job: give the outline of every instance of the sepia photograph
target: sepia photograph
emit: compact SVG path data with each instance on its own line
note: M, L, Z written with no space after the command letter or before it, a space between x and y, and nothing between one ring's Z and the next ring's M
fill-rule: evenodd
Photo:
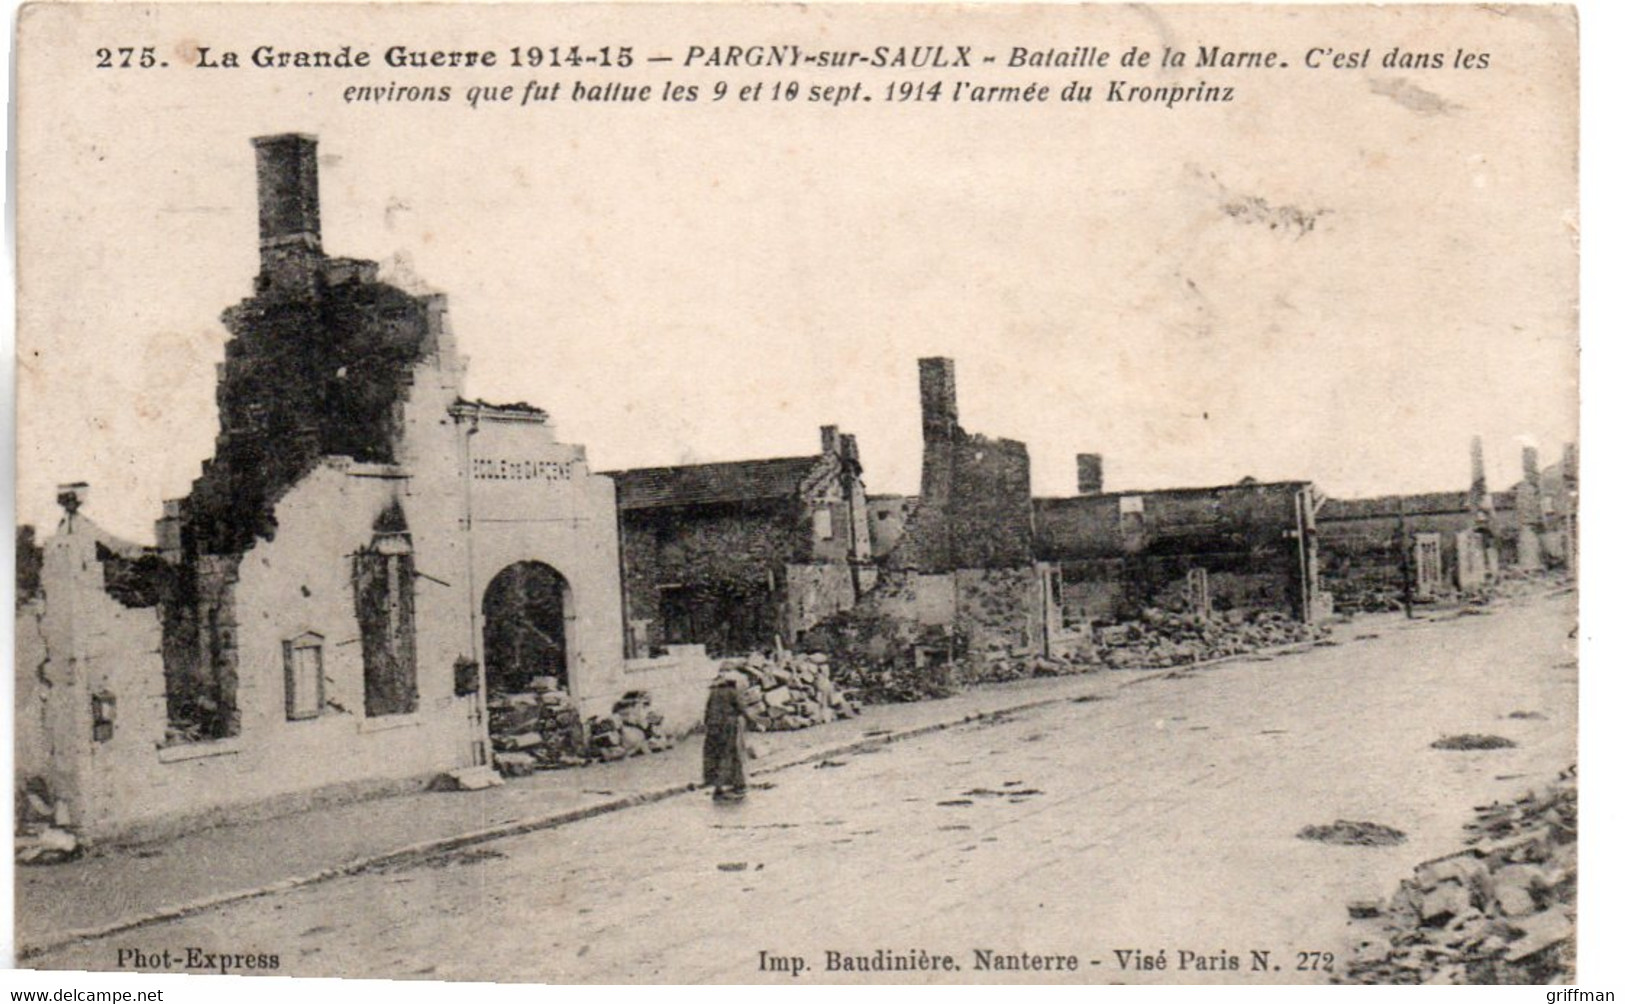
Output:
M43 2L17 14L13 119L17 279L13 966L50 972L555 984L1575 984L1578 972L1580 711L1579 18L1559 5L152 4Z

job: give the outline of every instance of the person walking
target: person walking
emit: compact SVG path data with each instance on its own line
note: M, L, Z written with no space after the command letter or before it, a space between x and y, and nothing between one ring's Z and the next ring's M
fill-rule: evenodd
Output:
M740 801L745 797L747 786L745 767L748 716L743 703L743 679L735 670L724 670L712 681L705 712L705 738L703 752L703 784L714 788L713 797L715 801Z

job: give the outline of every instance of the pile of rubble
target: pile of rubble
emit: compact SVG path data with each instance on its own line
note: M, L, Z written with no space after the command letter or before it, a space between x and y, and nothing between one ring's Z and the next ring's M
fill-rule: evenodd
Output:
M902 703L939 698L955 692L953 669L946 657L948 652L963 651L964 639L939 625L925 626L866 608L843 611L824 619L797 643L805 651L828 655L828 668L835 687L868 703Z
M646 692L633 690L622 697L609 715L583 721L571 698L559 689L553 677L537 677L528 691L489 694L490 731L494 748L493 765L504 777L526 776L537 770L581 766L593 761L611 761L668 748L674 743Z
M1404 610L1402 582L1396 581L1336 581L1328 584L1333 600L1334 609L1341 613L1369 613L1400 612Z
M1479 807L1476 820L1468 825L1468 848L1418 866L1388 905L1350 903L1350 914L1378 926L1359 947L1343 981L1370 984L1518 984L1571 983L1575 976L1574 940L1577 785L1573 767L1545 792L1530 792L1513 803Z
M493 692L488 695L489 727L495 751L492 763L504 777L527 775L537 770L581 765L587 763L587 749L582 721L569 696L558 688L556 678L538 677L531 681L531 689L517 692Z
M1058 657L993 654L984 655L979 665L966 674L968 683L997 683L1025 679L1081 674L1101 668L1100 656L1092 647L1086 646L1066 652Z
M1492 595L1499 600L1517 600L1573 590L1573 579L1561 570L1549 570L1531 571L1516 569L1506 569L1500 575L1492 587Z
M69 823L65 805L53 802L48 788L41 778L31 778L16 793L14 843L16 862L24 864L52 864L77 857L83 848L76 835L66 828Z
M1156 668L1177 666L1284 645L1316 641L1327 633L1326 629L1304 624L1278 612L1265 611L1246 618L1232 611L1206 619L1189 614L1171 614L1148 608L1137 621L1097 628L1095 634L1102 661L1110 668Z
M660 714L653 710L651 698L646 691L630 691L617 701L609 715L591 718L587 723L588 749L592 759L605 762L666 750L675 744L675 740L669 733Z
M780 653L773 659L756 652L747 658L724 661L722 668L740 673L747 682L741 697L752 726L756 731L782 731L795 730L852 717L861 712L861 704L836 686L831 676L828 656L821 653L809 654Z
M1296 836L1300 839L1345 846L1390 846L1404 842L1407 838L1405 833L1392 827L1366 821L1337 820L1334 824L1305 826Z

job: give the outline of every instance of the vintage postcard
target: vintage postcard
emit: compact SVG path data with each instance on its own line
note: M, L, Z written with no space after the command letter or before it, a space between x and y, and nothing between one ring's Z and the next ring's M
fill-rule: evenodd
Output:
M39 4L20 11L17 61L18 436L14 806L17 965L29 969L537 983L1573 983L1577 960L1578 20L1571 6Z

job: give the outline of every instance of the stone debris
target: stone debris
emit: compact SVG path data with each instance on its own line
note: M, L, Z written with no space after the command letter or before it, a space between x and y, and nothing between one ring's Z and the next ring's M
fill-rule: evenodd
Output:
M651 696L645 691L629 691L618 700L608 716L591 718L587 723L588 755L592 760L611 761L666 750L676 743L665 726L663 717L653 709Z
M920 625L870 611L851 610L826 618L797 643L804 650L827 655L832 679L839 688L867 703L905 703L947 697L971 685L1093 672L1101 668L1099 656L1086 636L1062 645L1054 656L973 637L940 625Z
M1339 820L1332 824L1306 826L1296 835L1300 839L1347 846L1390 846L1405 842L1406 834L1402 831L1373 822Z
M1431 748L1456 751L1513 748L1517 745L1514 741L1499 736L1476 734L1461 734L1441 738L1430 744Z
M67 804L54 801L47 784L41 777L30 777L15 792L14 841L14 861L23 864L41 865L58 863L78 857L84 848L78 837L72 830Z
M835 616L822 624L811 643L830 650L835 679L841 686L874 702L908 702L946 697L969 685L1082 674L1107 669L1171 668L1283 646L1325 640L1330 629L1302 624L1279 612L1267 611L1249 614L1234 610L1206 618L1149 606L1134 620L1095 626L1048 655L1010 648L973 646L967 638L935 627L914 632L886 619Z
M495 768L504 777L525 776L540 770L582 766L593 761L612 761L667 749L675 743L646 691L630 691L617 701L610 714L583 720L572 699L558 687L553 677L536 677L530 690L491 694L488 699Z
M539 769L581 765L587 762L587 747L583 723L572 699L560 689L556 677L544 676L533 678L529 689L510 692L495 691L488 694L489 727L494 749L493 764L502 777L525 776Z
M1513 803L1478 807L1476 818L1465 827L1468 846L1463 851L1417 865L1411 878L1404 881L1386 909L1375 914L1349 912L1368 927L1347 970L1336 981L1367 984L1518 984L1572 983L1575 977L1575 928L1577 783L1573 767L1543 792L1530 792Z
M1102 661L1111 669L1130 669L1173 667L1229 656L1254 653L1262 649L1323 640L1329 629L1300 623L1279 612L1267 611L1247 616L1233 610L1207 619L1188 614L1170 614L1150 607L1143 611L1139 620L1096 628L1095 637Z
M790 731L850 718L862 712L860 702L844 693L833 681L827 655L780 653L774 658L756 652L747 658L724 661L723 668L739 672L748 681L742 696L752 730L758 731Z
M499 786L503 783L501 777L490 766L478 765L451 771L440 775L430 784L430 789L436 791L474 791Z
M22 864L52 864L74 859L83 849L76 835L69 831L50 826L42 826L32 833L19 834L15 841L15 860Z

